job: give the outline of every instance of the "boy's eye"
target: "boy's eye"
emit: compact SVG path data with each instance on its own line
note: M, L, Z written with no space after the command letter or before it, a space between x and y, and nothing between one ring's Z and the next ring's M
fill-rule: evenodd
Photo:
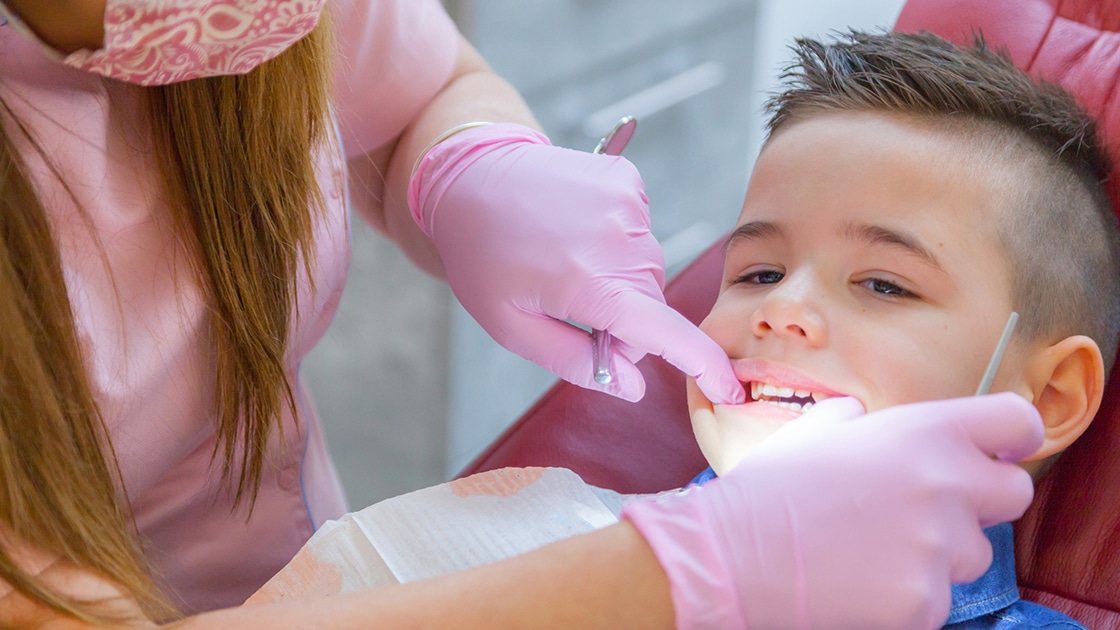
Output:
M902 288L895 284L885 280L875 278L871 278L858 283L861 285L878 294L892 297L907 298L917 297L914 293Z
M763 270L746 273L734 279L733 284L747 283L748 284L774 284L782 280L784 276L782 272L774 270Z

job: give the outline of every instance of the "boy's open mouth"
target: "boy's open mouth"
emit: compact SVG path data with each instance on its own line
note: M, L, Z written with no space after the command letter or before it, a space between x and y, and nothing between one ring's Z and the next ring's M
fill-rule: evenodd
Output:
M778 407L800 412L808 411L815 403L833 396L827 393L796 389L787 386L763 382L752 381L748 384L752 400L772 404Z

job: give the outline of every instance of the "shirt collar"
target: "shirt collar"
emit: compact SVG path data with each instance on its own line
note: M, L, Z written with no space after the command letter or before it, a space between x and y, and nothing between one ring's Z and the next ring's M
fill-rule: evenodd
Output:
M950 612L946 625L973 619L986 615L1007 607L1020 599L1016 578L1014 553L1013 528L1009 522L984 529L984 533L992 545L993 555L992 563L987 572L974 582L952 586L952 600Z
M990 542L993 550L993 559L988 571L975 581L967 584L952 585L951 591L952 596L950 614L945 625L975 619L1007 607L1020 599L1016 578L1014 559L1013 528L1011 524L1005 523L984 529L984 533ZM691 481L688 485L704 484L717 476L712 469L708 468Z

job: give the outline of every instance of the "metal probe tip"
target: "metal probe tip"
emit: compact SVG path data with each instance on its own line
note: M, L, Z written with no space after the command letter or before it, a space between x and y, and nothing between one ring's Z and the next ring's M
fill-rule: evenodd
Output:
M976 393L977 396L986 395L989 391L1013 332L1019 317L1018 313L1013 311L1010 315L980 383Z

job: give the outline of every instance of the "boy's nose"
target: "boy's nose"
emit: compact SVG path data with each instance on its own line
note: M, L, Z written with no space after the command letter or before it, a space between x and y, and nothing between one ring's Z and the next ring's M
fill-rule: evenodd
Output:
M768 292L762 303L753 313L750 321L752 330L757 337L761 338L770 335L803 339L812 345L819 345L825 342L826 325L819 311L820 294L809 277L787 276L781 283Z

